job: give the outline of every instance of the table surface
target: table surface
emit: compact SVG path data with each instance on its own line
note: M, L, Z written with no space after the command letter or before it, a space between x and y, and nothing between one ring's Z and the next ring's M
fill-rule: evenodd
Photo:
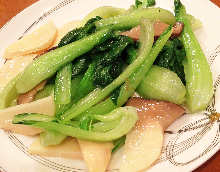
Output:
M9 20L14 16L25 8L38 1L39 0L16 0L16 2L15 4L15 0L0 0L0 28ZM196 170L193 172L220 172L220 151L216 154L208 161ZM210 0L214 3L220 7L220 0Z

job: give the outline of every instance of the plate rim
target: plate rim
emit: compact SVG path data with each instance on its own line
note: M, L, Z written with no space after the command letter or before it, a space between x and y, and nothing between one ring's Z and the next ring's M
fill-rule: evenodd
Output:
M10 26L8 25L13 22L15 19L16 21L16 18L23 15L23 13L29 10L34 7L36 7L36 6L41 4L42 3L47 1L45 0L40 0L36 2L25 8L10 19L0 28L0 33L5 29ZM202 161L203 162L198 164L200 165L194 166L195 168L191 169L194 170L206 163L207 161L220 151L220 144L218 144L218 148L219 147L217 151L214 151L214 153L211 153L206 160ZM2 170L4 172L4 170L3 166L2 168L0 164L0 170ZM39 18L40 16L40 11L39 13ZM62 2L62 0L58 1L61 2ZM54 7L51 4L52 8ZM72 1L76 1L78 0L74 0ZM48 11L47 9L46 11ZM45 12L44 10L43 12ZM6 169L5 171L6 172Z

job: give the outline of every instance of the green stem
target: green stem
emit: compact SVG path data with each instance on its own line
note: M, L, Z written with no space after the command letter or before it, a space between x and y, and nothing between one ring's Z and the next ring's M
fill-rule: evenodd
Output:
M26 67L23 73L16 83L16 88L19 94L20 93L25 93L33 88L42 81L54 75L60 68L61 67L70 62L81 55L84 54L93 48L97 45L103 42L108 39L111 35L111 29L103 29L91 35L79 40L69 44L60 48L58 48L45 54L33 61L34 62L27 67Z
M72 69L72 65L73 64L69 63L57 72L57 74L55 82L54 97L55 103L56 105L61 104L67 104L71 102L71 85Z
M95 22L96 28L99 29L105 28L109 27L115 30L125 29L129 29L136 26L140 24L141 18L145 18L150 20L153 21L158 20L164 22L168 24L174 24L175 22L175 18L173 14L169 11L161 8L141 8L137 9L128 14L124 14L109 18L100 20L100 21Z
M185 7L183 5L180 1L181 0L175 0L175 12L177 21L183 22L184 23L184 27L183 31L181 35L181 40L183 43L186 53L186 59L184 65L184 69L186 81L186 87L187 91L186 96L186 101L187 105L191 112L194 112L204 110L207 106L213 95L213 84L212 73L210 69L210 67L197 39L192 30L190 22L186 13Z
M119 125L120 121L121 120L114 120L116 121L102 122L98 122L94 124L93 123L92 130L92 131L99 132L106 132L114 128L118 125Z
M145 19L143 19L141 23L141 34L143 39L140 40L142 45L141 46L138 58L130 65L123 71L123 73L110 84L103 89L96 89L89 94L89 95L82 99L76 104L73 105L72 108L62 115L62 120L66 121L70 120L76 117L82 113L105 98L115 89L123 83L128 77L129 76L144 62L148 55L151 49L153 42L154 36L154 32L152 23Z
M121 87L119 95L117 102L117 105L118 107L123 105L128 99L128 98L134 94L134 92L147 73L150 69L159 53L162 49L170 37L172 33L172 27L170 26L159 38L154 45L150 52L148 57L144 62L126 81Z
M132 129L136 122L138 118L137 113L135 108L131 107L125 107L127 108L123 108L123 113L124 113L121 118L119 123L116 127L109 131L105 132L99 132L89 131L74 127L54 122L36 122L31 125L32 126L40 128L47 130L52 130L68 136L75 137L79 139L83 139L93 141L104 141L102 142L115 140L121 137L126 134ZM122 109L118 109L121 111Z
M115 110L114 110L106 115L94 115L93 117L97 120L104 122L108 122L117 120L122 116L124 112L122 107L119 108Z
M150 70L151 66L158 55L171 35L172 33L171 27L169 27L158 39L151 50L148 57L147 58L140 68L136 70L136 72L131 75L125 83L121 86L119 95L117 99L117 105L113 103L113 101L109 98L102 102L88 109L87 112L83 113L82 115L86 114L97 115L102 115L107 113L118 107L122 106L128 99L128 98L134 94L134 92L149 70Z

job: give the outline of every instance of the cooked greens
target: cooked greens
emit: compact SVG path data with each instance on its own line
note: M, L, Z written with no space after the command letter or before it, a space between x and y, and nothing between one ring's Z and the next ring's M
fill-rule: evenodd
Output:
M186 57L185 50L182 43L178 38L174 38L174 39L167 41L167 42L162 50L158 56L154 64L168 69L176 73L185 85L186 82L185 79L185 75L184 71L183 62Z
M133 107L122 107L117 109L116 109L108 115L113 115L116 111L116 113L122 114L119 120L119 125L109 131L105 132L101 132L89 131L75 127L56 122L54 121L52 117L46 115L36 114L28 114L32 117L28 117L26 114L18 115L13 121L14 124L23 124L41 128L46 130L50 130L58 132L64 135L75 137L80 139L84 139L94 141L110 141L115 140L121 137L130 131L138 119L136 109Z
M143 8L154 6L156 4L155 0L135 0L135 5L137 8L140 7L145 7Z
M94 18L88 18L83 21L84 25L69 32L62 38L56 49L46 53L38 58L24 70L14 82L12 86L19 94L25 93L33 88L39 83L44 80L49 80L44 89L37 94L35 100L53 94L56 107L56 112L54 117L40 114L21 114L14 117L13 123L28 125L44 129L45 132L40 135L41 143L46 146L59 144L68 136L93 141L111 141L115 144L112 153L125 143L126 135L134 126L138 118L136 109L131 107L123 107L131 96L137 91L142 97L168 101L178 104L186 103L192 112L203 110L207 105L213 93L212 80L211 71L203 53L192 31L190 20L194 17L187 14L184 7L179 0L175 0L175 16L169 11L159 8L147 8L156 4L154 0L135 0L135 6L128 12L120 12L112 17L102 19L99 15ZM154 39L154 21L158 20L171 25L158 37ZM126 36L120 33L138 25L141 27L139 40L133 40ZM184 28L182 34L177 38L172 38L172 25L177 21L184 23ZM104 11L98 11L104 16Z
M131 11L133 12L127 13L113 17L100 20L95 22L97 29L110 28L114 30L117 30L130 29L140 24L140 22L141 18L145 18L149 20L154 21L160 20L162 22L169 24L174 24L176 20L172 13L170 11L160 8L138 8L138 9Z
M137 92L144 98L148 99L152 99L168 101L172 102L176 104L183 104L185 100L185 97L186 91L185 87L181 81L177 74L165 68L154 65L153 65L145 77L140 84L137 89Z
M42 81L52 76L64 65L72 61L79 56L84 54L92 49L97 45L100 44L106 40L111 36L111 29L104 29L89 35L89 36L74 42L62 47L56 49L45 54L41 56L35 60L27 67L19 78L16 83L16 88L18 93L25 93L33 88ZM25 82L28 80L30 82Z
M58 45L58 47L62 47L62 46L66 45L83 38L91 34L92 33L94 33L96 29L95 25L95 21L101 20L101 17L97 16L96 18L92 18L88 21L87 22L84 26L84 27L77 28L67 33L61 40Z
M71 85L72 69L72 65L73 64L69 63L60 70L57 73L56 79L55 81L54 96L55 104L69 104L71 101Z
M182 4L180 0L176 0L174 1L175 7L175 13L177 21L183 22L184 24L184 29L181 35L181 40L184 46L186 53L186 58L184 62L184 67L186 83L187 94L186 95L186 101L187 105L191 112L195 112L197 111L204 110L207 106L209 102L213 95L213 83L211 70L206 58L203 52L197 39L192 30L190 22L188 19L184 5Z
M84 98L75 104L67 111L62 115L62 120L66 121L70 120L78 116L85 111L105 98L116 88L124 82L127 78L130 75L142 64L147 57L149 52L150 52L153 42L154 33L153 31L153 27L152 23L145 19L143 19L141 23L142 33L142 39L140 40L142 43L140 50L139 55L135 61L130 65L120 74L118 78L117 78L110 84L103 89L96 89L90 93Z

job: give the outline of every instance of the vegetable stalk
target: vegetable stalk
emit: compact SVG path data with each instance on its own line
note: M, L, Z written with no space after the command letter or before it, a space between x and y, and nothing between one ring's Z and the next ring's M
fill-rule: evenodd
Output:
M119 112L117 113L122 113L119 124L116 127L109 131L105 132L97 132L84 130L77 127L70 126L55 122L55 120L53 123L53 118L50 117L46 115L34 114L28 114L16 115L14 120L13 121L14 124L21 124L30 125L35 127L44 129L46 130L58 132L64 135L79 138L77 139L82 139L94 141L110 141L115 140L121 137L129 132L135 124L138 119L137 112L135 108L133 107L123 107L125 108L120 108L115 110ZM39 118L43 118L42 120ZM34 120L37 119L36 121Z
M107 28L111 28L115 30L125 29L129 29L136 26L140 24L141 18L145 18L154 21L159 20L162 22L169 24L174 24L175 22L175 18L171 12L167 10L160 8L139 8L135 10L128 14L128 13L105 19L100 20L95 22L96 28L99 29Z
M67 104L71 102L71 85L72 69L72 65L73 64L69 63L57 72L57 74L55 82L54 96L55 104Z
M183 43L186 53L186 59L184 65L184 69L186 81L186 87L187 91L186 96L186 101L187 105L191 112L195 112L197 111L204 110L207 106L209 102L213 95L213 82L211 70L206 58L203 52L197 39L192 30L190 22L186 13L186 11L184 5L179 1L181 0L176 0L174 1L175 5L175 12L177 21L183 22L184 23L184 27L183 31L181 35L181 40Z
M32 64L31 64L26 68L21 76L16 83L16 88L19 94L20 93L25 93L33 88L42 81L54 75L60 68L61 67L70 62L81 55L84 54L93 48L97 45L103 42L108 39L111 35L111 29L103 29L89 36L69 44L60 48L58 48L45 54L34 60Z
M133 95L136 89L147 73L150 69L156 58L170 37L172 33L172 27L169 27L158 39L151 50L149 54L149 55L141 66L141 67L136 70L126 81L120 88L118 97L116 97L116 104L109 98L102 102L90 108L84 113L81 116L90 114L95 115L102 115L107 113L118 107L122 106L128 99L129 97Z
M103 89L98 88L93 91L87 96L79 101L77 104L73 104L72 108L70 109L62 115L61 119L65 121L71 120L87 110L88 109L102 100L108 96L113 90L119 86L124 82L125 82L128 77L129 76L144 62L148 55L151 49L153 42L154 36L154 32L152 23L145 19L143 19L141 23L141 32L142 36L141 43L142 41L142 46L140 49L139 55L137 59L123 71L124 72L110 84Z

